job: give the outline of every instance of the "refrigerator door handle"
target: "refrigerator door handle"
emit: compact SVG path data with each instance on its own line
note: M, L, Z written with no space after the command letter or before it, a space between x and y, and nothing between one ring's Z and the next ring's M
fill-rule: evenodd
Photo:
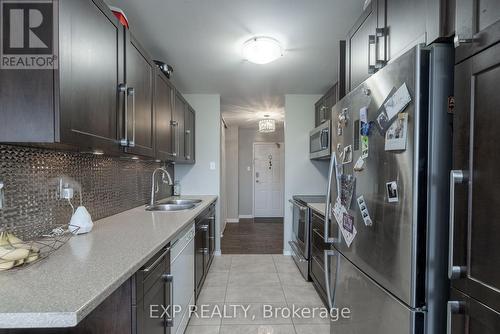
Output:
M468 179L465 173L461 170L452 170L450 173L450 197L449 228L449 242L448 265L448 277L452 280L462 278L466 271L466 268L462 266L456 266L453 264L454 248L454 220L455 198L455 184L461 184L466 183Z
M326 201L324 219L324 239L325 243L332 244L340 242L340 237L334 238L330 238L330 227L331 205L331 189L332 177L337 177L336 166L336 153L333 153L330 161L328 181L327 188Z
M447 306L447 325L446 334L452 334L452 318L454 314L461 314L465 313L465 303L460 301L448 301Z
M335 256L336 252L332 250L324 250L324 267L325 277L326 289L329 309L332 310L335 304L334 298L335 296L335 292L334 290L332 295L332 293L330 283L330 274L329 257L331 256ZM339 263L337 261L337 266L335 274L335 282L337 281L337 277L338 267Z

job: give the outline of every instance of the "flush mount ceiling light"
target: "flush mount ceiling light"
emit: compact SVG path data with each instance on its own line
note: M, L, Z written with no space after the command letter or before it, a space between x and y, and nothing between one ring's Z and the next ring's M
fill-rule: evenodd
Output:
M276 39L269 37L261 36L263 37L254 37L246 41L243 45L243 49L242 51L244 59L256 64L266 64L271 62L279 58L283 55L283 50L280 44Z
M268 133L275 132L276 128L276 123L274 119L272 119L266 118L259 121L259 132L264 133ZM265 115L265 117L269 117L269 115Z

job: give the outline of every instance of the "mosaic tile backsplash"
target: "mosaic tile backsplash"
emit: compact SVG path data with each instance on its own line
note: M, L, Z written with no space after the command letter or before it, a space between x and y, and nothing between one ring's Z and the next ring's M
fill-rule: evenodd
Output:
M83 204L91 214L93 221L110 216L147 203L150 197L151 185L151 176L154 169L160 167L160 163L94 155L17 146L0 145L0 180L4 182L5 188L5 198L4 207L0 212L0 229L4 227L28 227L34 233L39 230L58 225L67 224L71 218L72 210L68 202L58 198L58 177L67 176L77 181L82 186ZM166 185L160 187L157 199L169 196L173 190ZM79 196L76 192L72 202L76 209L80 202ZM167 167L173 178L173 167Z

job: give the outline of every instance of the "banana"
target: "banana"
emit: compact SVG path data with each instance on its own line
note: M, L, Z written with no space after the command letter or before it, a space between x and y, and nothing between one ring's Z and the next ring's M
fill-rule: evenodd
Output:
M0 271L2 271L10 269L13 267L14 267L15 261L5 262L1 262L0 260Z
M7 234L6 232L1 232L0 235L0 247L7 246L9 246L10 245Z
M29 256L23 261L27 264L28 264L35 261L39 258L39 254L35 252L30 252Z
M25 249L12 248L0 247L0 258L7 261L15 261L24 259L28 257L30 252L29 250Z
M10 244L11 245L16 248L23 249L25 249L36 252L39 252L39 249L36 247L28 243L26 243L22 240L18 238L14 235L11 233L6 233L7 235L7 239Z
M21 265L24 264L25 260L26 259L23 259L15 261L14 266L16 267Z

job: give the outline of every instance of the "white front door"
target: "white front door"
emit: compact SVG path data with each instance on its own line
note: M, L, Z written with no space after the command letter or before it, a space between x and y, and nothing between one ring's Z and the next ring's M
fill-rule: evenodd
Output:
M254 143L254 217L283 217L283 195L284 151L282 143Z

